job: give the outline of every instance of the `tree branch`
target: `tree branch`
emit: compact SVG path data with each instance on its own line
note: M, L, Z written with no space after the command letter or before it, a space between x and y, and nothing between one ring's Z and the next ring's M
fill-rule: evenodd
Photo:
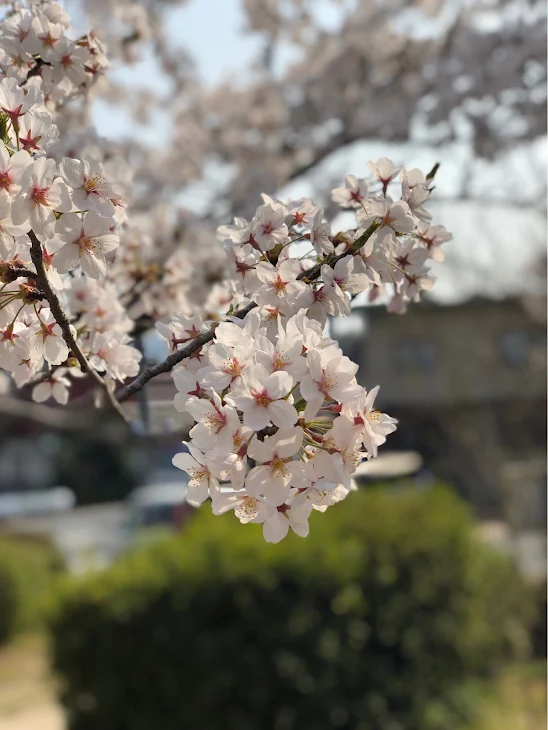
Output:
M177 364L199 350L202 346L213 340L218 322L211 326L209 331L199 335L184 347L171 354L163 361L145 370L133 381L119 391L114 395L119 402L123 402L142 389L147 382L161 374L171 371ZM356 253L379 227L380 223L374 222L369 227L346 251L338 255L332 255L324 262L320 262L296 277L300 280L306 280L310 282L319 278L322 265L333 266L345 256ZM232 317L243 318L258 305L254 301L245 307L233 313Z
M163 373L171 371L176 364L189 357L203 346L214 338L215 329L219 323L215 323L211 327L209 331L199 335L183 348L171 354L163 361L143 371L136 379L126 386L118 391L115 396L119 402L123 402L142 389L147 382L153 378ZM258 305L254 302L237 311L232 315L239 318L244 317Z
M31 258L36 269L36 279L50 307L51 312L60 328L65 342L77 360L83 373L88 373L102 389L110 405L120 416L124 421L128 420L108 384L90 364L76 341L70 324L60 304L57 296L49 282L43 261L41 243L31 229L28 234L31 241Z

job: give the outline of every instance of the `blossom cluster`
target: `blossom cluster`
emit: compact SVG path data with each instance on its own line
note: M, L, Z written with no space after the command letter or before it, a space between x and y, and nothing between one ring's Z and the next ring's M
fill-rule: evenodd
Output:
M352 296L365 292L372 299L387 289L389 310L403 312L409 300L415 300L434 283L425 264L429 258L441 259L441 244L451 237L442 226L431 226L431 215L423 206L430 194L430 178L416 169L404 170L385 158L369 163L370 180L347 176L343 186L332 191L333 201L355 213L355 228L333 234L323 212L307 198L284 203L265 195L252 220L236 219L233 224L218 228L232 266L235 307L244 307L216 327L214 338L172 370L177 391L175 407L194 418L186 453L177 454L172 462L189 474L188 501L195 506L210 498L215 515L233 509L241 522L262 523L265 540L277 543L291 530L304 537L308 531L308 519L313 509L323 511L349 494L354 471L363 460L377 457L379 447L396 427L394 419L374 408L378 387L368 391L355 379L358 367L324 331L328 315L338 317L349 314ZM168 324L156 324L173 353L189 345L206 327L199 316L178 316Z
M95 35L91 33L77 39L72 39L70 18L59 4L51 1L16 9L3 20L0 30L0 70L3 76L15 79L20 86L42 91L45 106L52 111L60 104L81 94L92 85L98 76L102 74L108 65L104 47ZM34 133L49 129L49 118L36 109L32 116L21 119L23 136L30 130L25 126L31 124Z
M0 27L0 367L9 373L17 386L30 385L34 400L68 403L72 378L87 373L106 390L115 411L129 386L116 393L116 384L135 377L133 393L141 388L149 375L138 385L141 353L134 343L135 336L155 324L157 332L166 340L170 355L160 370L171 369L177 393L173 407L193 417L186 451L175 456L174 464L189 474L188 501L195 506L210 498L215 515L233 510L241 522L262 523L265 539L276 543L290 531L306 536L311 511L323 511L345 497L353 486L352 475L362 460L374 458L397 422L374 406L379 387L366 390L357 378L358 367L328 334L328 318L349 315L353 296L361 295L372 301L385 297L389 311L401 313L434 284L426 262L443 260L442 246L451 236L425 209L435 174L401 168L385 158L369 163L369 177L347 175L342 186L332 191L332 200L352 219L344 229L334 233L322 209L306 198L284 202L266 194L250 220L239 217L216 232L222 248L175 209L159 206L155 216L126 216L132 177L127 165L96 138L61 135L57 123L65 101L84 96L107 63L100 43L93 34L70 41L70 21L58 4L46 2L10 11ZM188 237L193 246L176 245Z
M80 371L69 366L76 362L45 292L37 261L56 300L61 304L76 343L93 368L120 382L138 373L140 352L128 344L133 323L118 300L118 288L103 281L119 243L119 231L125 216L124 191L96 159L83 160L54 154L60 133L53 119L58 102L85 93L99 71L107 65L99 41L90 35L75 41L69 39L70 22L59 5L45 2L10 14L0 25L0 263L0 367L11 374L17 386L37 382L32 395L39 401L52 397L60 403L68 402L69 374L77 376Z

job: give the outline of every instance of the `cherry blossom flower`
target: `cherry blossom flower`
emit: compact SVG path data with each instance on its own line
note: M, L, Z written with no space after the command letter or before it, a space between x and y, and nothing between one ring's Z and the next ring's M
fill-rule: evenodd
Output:
M350 301L347 294L356 294L366 289L371 281L365 273L353 273L354 269L354 257L349 255L344 257L337 262L333 268L327 265L323 265L321 271L327 303L327 311L334 316L342 316L349 313L350 309Z
M299 469L294 471L291 485L297 489L291 504L294 515L301 512L308 517L312 509L322 512L326 511L328 507L345 498L350 491L336 482L330 481L322 474L322 466L319 460L312 458L307 463L298 463Z
M364 212L358 211L358 218L362 226L365 228L373 221L379 221L381 226L381 230L383 234L394 232L399 233L409 233L415 228L415 223L411 215L408 204L404 201L393 202L390 198L372 198L368 200Z
M430 195L430 191L427 186L428 185L418 183L412 186L411 187L405 180L402 185L402 198L407 204L411 212L415 217L424 222L430 222L432 216L430 212L425 209L422 205L428 198Z
M26 327L19 321L8 323L4 328L0 327L0 366L8 371L12 371L16 366L19 361L19 352L16 348L16 344L20 337L22 332L26 331ZM30 346L29 348L29 357L30 355Z
M331 196L333 201L337 203L344 208L361 208L367 197L369 185L365 179L359 179L353 175L347 175L345 178L345 187L332 190Z
M375 179L382 183L384 192L385 191L389 183L396 178L402 167L396 167L390 159L384 157L379 159L376 163L368 162L368 168Z
M28 230L28 223L23 222L21 225L15 225L11 219L11 201L6 191L0 190L0 258L5 259L9 259L15 254L17 245L16 238L24 235Z
M426 247L428 254L434 261L443 262L445 259L444 251L441 249L441 245L452 239L452 234L447 231L445 227L441 225L430 226L426 223L422 222L418 224L417 230L419 242Z
M45 15L36 15L32 21L30 31L22 43L24 50L31 54L40 56L44 61L49 62L56 58L57 48L63 33L63 27L50 21Z
M298 416L294 406L286 399L290 394L293 384L293 378L286 371L279 371L269 374L262 365L252 365L243 373L241 381L236 388L231 391L228 400L243 412L243 423L254 430L260 430L266 427L271 423L280 428L289 428L296 423Z
M139 371L139 364L143 353L130 345L127 336L113 333L105 334L97 332L90 343L90 354L89 361L97 370L104 371L115 380L122 382L129 377L135 377Z
M210 463L207 457L198 449L191 444L186 444L188 448L189 453L179 453L174 456L172 460L173 465L189 474L190 479L188 483L187 502L194 506L198 506L204 502L215 489L219 487L219 482L212 473Z
M12 128L10 137L13 148L18 148L31 154L45 151L48 147L58 139L59 133L57 126L52 123L51 117L48 113L36 112L29 112L21 118L17 132Z
M236 409L229 405L223 405L220 397L216 392L211 391L212 400L190 397L186 404L186 410L194 419L197 423L190 431L190 436L197 447L204 451L215 449L224 454L229 454L233 446L233 435L239 430L240 422Z
M219 515L223 514L233 509L236 516L242 524L253 523L262 523L273 513L274 509L267 504L265 500L260 497L254 497L250 495L245 491L233 492L219 490L212 490L212 510L214 514Z
M263 535L266 542L273 543L277 543L286 537L290 529L301 537L307 537L309 530L308 519L304 517L302 510L298 510L294 515L291 505L279 505L273 515L265 520L263 526Z
M314 216L310 233L310 241L318 253L323 254L328 254L334 251L334 246L330 239L331 230L329 224L323 221L324 213L323 209L319 209Z
M297 281L297 277L300 273L300 267L298 262L294 260L288 260L275 267L267 262L260 262L256 268L256 276L263 284L253 293L253 300L262 305L278 305L280 298L291 304L300 296L307 292L307 286L302 281Z
M72 205L70 201L69 190L65 183L56 177L56 164L53 159L39 158L34 161L31 170L30 179L22 194L15 199L12 205L12 220L16 225L20 225L29 220L31 226L38 237L52 238L55 232L55 225L56 221L55 212L66 212L71 210Z
M61 330L53 315L49 309L42 309L38 316L37 329L32 333L31 344L31 352L34 359L40 359L44 358L50 365L56 365L60 364L66 360L69 354L69 350L63 338Z
M9 195L13 197L21 191L22 187L26 187L26 180L30 177L31 171L32 159L28 152L21 150L16 152L10 156L7 147L2 143L0 143L0 190L6 191Z
M180 347L196 337L201 332L203 325L202 319L198 316L191 316L179 315L168 324L161 322L157 322L155 326L158 333L167 341L170 352L174 352Z
M52 372L51 376L35 386L32 391L32 397L34 401L40 403L52 398L61 405L65 405L68 401L69 393L70 381L65 374L69 371L65 367Z
M309 368L309 374L302 379L300 387L301 393L307 402L305 413L307 419L315 415L321 406L325 399L343 403L350 401L360 393L360 388L357 384L354 377L358 367L335 346L318 351L312 351L307 354L307 360Z
M83 220L75 213L66 213L56 224L56 236L65 244L55 255L54 263L59 272L64 273L72 270L80 265L84 273L92 278L98 278L106 273L106 265L105 256L118 247L119 241L118 236L111 232L112 221L102 217L90 210L85 216Z
M286 335L282 333L278 337L275 344L269 338L264 335L255 335L255 341L257 346L256 359L257 363L263 366L269 374L273 372L282 371L288 372L295 382L298 382L301 378L308 370L306 359L302 357L303 343L302 338Z
M234 383L239 382L249 364L249 360L252 350L252 341L242 344L233 348L220 342L213 345L208 349L208 357L210 364L199 371L200 381L205 387L212 388L218 391L223 389Z
M287 211L282 205L277 205L265 204L257 209L255 217L252 223L252 232L253 240L261 251L269 251L279 244L285 244L288 240L288 229L285 220L287 216Z
M78 211L88 210L93 211L100 216L109 219L115 215L115 205L111 202L115 195L114 191L106 176L103 166L99 163L67 158L63 158L60 167L61 175L72 190L72 201Z
M52 78L53 83L58 84L66 77L76 88L87 81L87 73L84 65L90 60L91 56L89 49L77 44L64 36L57 45L56 52L60 62L53 67Z
M299 427L288 429L280 429L275 435L268 437L261 441L254 436L247 450L248 456L261 464L252 468L247 475L245 483L248 493L254 496L263 496L268 504L276 506L283 504L289 496L291 482L293 474L293 465L298 464L291 459L300 450L303 439L303 430Z
M5 78L0 81L0 110L7 115L13 123L17 123L18 119L35 106L40 104L43 100L43 96L37 88L31 87L26 94L17 79L12 77L10 78Z
M379 385L367 392L363 391L354 403L348 403L343 406L342 413L352 420L363 432L362 437L364 447L366 450L368 457L376 457L378 453L378 446L382 445L386 440L386 436L395 431L396 429L397 420L385 414L374 409L373 406L379 390Z

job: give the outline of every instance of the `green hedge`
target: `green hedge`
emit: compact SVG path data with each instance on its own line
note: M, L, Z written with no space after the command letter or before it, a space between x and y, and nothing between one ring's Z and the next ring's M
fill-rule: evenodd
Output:
M493 671L526 643L529 604L520 581L506 561L475 542L467 509L447 491L439 489L424 493L406 491L394 497L380 492L352 494L344 503L311 520L311 535L305 540L292 536L277 546L264 543L259 526L240 526L232 515L214 518L203 508L181 537L161 542L127 558L107 572L65 584L51 617L54 668L59 672L71 730L232 730L319 730L330 727L357 730L452 730L471 712L469 680Z
M17 632L31 631L41 627L44 621L44 610L47 602L46 598L54 583L63 570L63 562L58 552L48 539L42 536L0 533L0 644L8 640Z

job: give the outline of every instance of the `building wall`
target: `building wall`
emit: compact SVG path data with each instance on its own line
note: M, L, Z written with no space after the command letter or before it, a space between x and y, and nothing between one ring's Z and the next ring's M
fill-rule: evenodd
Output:
M366 387L381 384L380 401L384 406L397 405L427 406L487 402L509 398L531 399L542 398L546 393L546 337L543 325L530 318L517 302L473 301L459 306L441 307L432 305L412 306L404 317L388 314L381 308L368 309L364 314L368 321L368 333L356 350L360 360L360 379Z
M360 365L359 380L367 389L380 384L379 406L399 420L398 431L389 438L387 448L417 449L423 455L427 467L439 477L453 484L482 517L504 517L503 473L508 464L517 461L526 463L543 457L546 443L546 337L544 323L530 316L517 300L500 301L474 300L458 306L442 307L427 303L411 307L405 316L390 315L382 307L354 311L353 316L363 316L365 326L362 335L354 325L354 334L340 335L341 347ZM540 478L533 489L542 490L544 486ZM333 332L338 338L337 325L334 321Z

